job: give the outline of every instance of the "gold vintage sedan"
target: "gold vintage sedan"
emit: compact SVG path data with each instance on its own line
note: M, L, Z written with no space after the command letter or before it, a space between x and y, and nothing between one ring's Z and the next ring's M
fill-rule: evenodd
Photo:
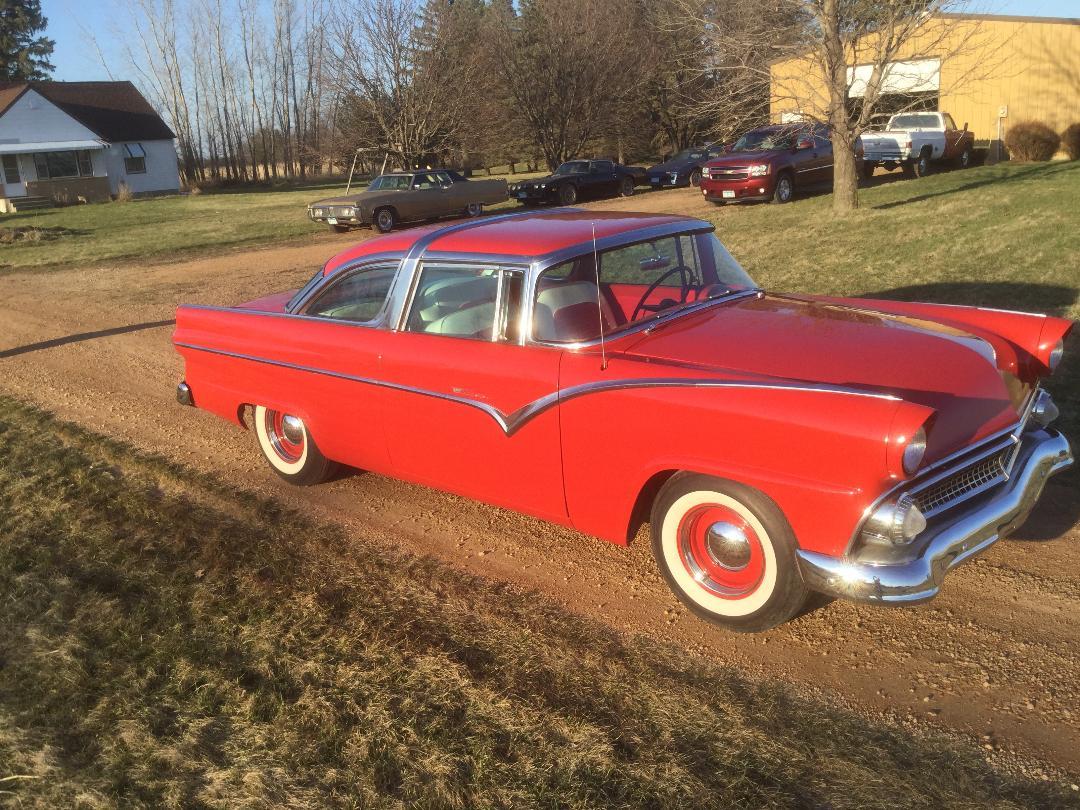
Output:
M446 216L478 216L485 206L509 199L506 180L470 180L456 173L445 170L420 170L410 172L396 172L380 175L362 192L318 201L308 205L308 215L313 221L326 222L334 232L343 232L354 227L369 225L385 234L402 222L437 219Z

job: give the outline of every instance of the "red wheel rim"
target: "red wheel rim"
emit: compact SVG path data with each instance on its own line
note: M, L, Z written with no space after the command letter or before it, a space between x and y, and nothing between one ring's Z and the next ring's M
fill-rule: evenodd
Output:
M305 433L302 422L299 418L277 411L267 410L265 418L265 429L273 451L283 460L289 463L294 463L300 460L303 456L305 448Z
M765 557L761 540L754 528L735 510L718 504L708 504L691 509L681 520L678 529L678 548L680 558L688 573L704 588L719 597L731 599L743 598L756 590L765 575Z

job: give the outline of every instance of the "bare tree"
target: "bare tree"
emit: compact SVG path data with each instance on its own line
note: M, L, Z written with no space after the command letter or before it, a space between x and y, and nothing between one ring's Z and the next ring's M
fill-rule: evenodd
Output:
M511 107L506 111L526 129L552 170L565 160L579 154L589 140L599 134L637 84L639 62L635 56L638 36L632 23L633 15L622 13L605 0L523 0L515 6L509 3L497 5L492 12L492 47Z

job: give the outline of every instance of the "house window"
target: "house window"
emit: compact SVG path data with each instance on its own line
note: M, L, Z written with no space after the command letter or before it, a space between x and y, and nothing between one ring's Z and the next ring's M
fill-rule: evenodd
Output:
M93 168L90 152L86 150L77 151L63 151L40 153L34 153L34 160L38 179L59 179L76 178L82 176L93 176Z
M126 174L141 174L146 172L145 151L140 143L131 143L123 145L124 153L124 166Z
M18 164L17 156L13 154L4 154L2 159L5 182L8 184L17 184L21 182L21 176Z

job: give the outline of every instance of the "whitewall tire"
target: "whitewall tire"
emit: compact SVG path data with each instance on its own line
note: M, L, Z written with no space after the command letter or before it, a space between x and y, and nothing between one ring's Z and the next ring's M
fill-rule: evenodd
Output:
M264 456L270 465L280 476L294 484L307 485L322 483L334 473L336 465L323 455L312 438L305 423L299 417L259 405L254 407L254 427L259 444Z
M779 509L766 495L740 484L698 474L681 473L672 477L659 492L653 506L651 525L654 556L672 592L697 615L736 630L757 631L768 629L789 620L803 605L808 594L797 569L794 535Z

